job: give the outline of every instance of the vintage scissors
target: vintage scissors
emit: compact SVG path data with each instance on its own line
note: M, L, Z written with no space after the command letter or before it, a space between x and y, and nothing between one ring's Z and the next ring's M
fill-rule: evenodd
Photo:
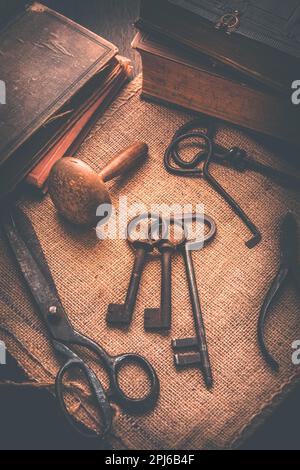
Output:
M236 213L249 229L253 237L245 243L248 248L252 248L260 242L262 237L260 231L237 202L233 198L214 177L210 170L213 162L233 168L238 171L243 172L247 170L258 172L266 176L283 185L296 190L300 190L300 179L293 175L284 173L263 164L256 160L239 147L225 148L215 142L216 130L216 121L208 116L200 115L199 117L183 125L175 134L169 146L166 150L164 157L164 165L168 172L181 176L203 176L208 182L230 206L232 210ZM189 161L184 160L179 154L178 148L180 143L192 139L196 139L200 147L200 151ZM204 167L198 167L202 162Z
M270 309L282 289L288 278L292 278L298 291L300 292L300 268L298 262L298 250L297 227L297 223L293 214L290 211L284 218L281 225L280 236L280 244L281 260L279 270L267 294L260 312L257 331L259 348L266 362L274 371L278 371L279 367L278 363L273 357L269 351L266 344L264 335L265 323Z
M67 316L60 299L53 279L40 244L30 220L21 210L14 208L1 216L2 227L28 287L36 303L39 312L48 330L55 351L65 357L66 361L57 374L55 385L56 395L62 410L68 420L78 431L93 437L106 437L112 427L113 410L108 399L113 401L126 411L132 414L145 413L155 405L159 395L159 381L155 371L146 359L136 354L124 354L117 356L110 356L101 346L90 339L74 330ZM75 421L68 410L65 399L63 382L67 372L83 372L98 408L102 432L98 433L86 433ZM121 368L128 364L135 364L145 371L150 382L150 390L146 396L139 398L131 398L124 393L119 384L119 375ZM101 383L94 373L78 355L71 350L72 345L85 347L98 357L110 380L109 392L105 392Z

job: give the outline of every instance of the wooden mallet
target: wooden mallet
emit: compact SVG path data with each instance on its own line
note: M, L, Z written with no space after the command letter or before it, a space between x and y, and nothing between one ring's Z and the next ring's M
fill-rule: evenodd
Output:
M48 179L49 193L53 202L59 213L72 223L79 225L94 225L97 223L96 210L102 204L107 203L111 203L111 199L104 183L111 180L116 177L125 173L136 166L141 162L146 159L148 152L148 146L144 143L137 142L116 155L98 174L89 166L80 160L72 157L67 157L63 158L56 163L52 169Z

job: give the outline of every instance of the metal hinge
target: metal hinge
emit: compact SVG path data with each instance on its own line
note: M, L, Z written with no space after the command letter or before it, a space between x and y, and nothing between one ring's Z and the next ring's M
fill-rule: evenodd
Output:
M219 20L216 22L215 27L216 29L223 30L227 34L231 34L231 33L236 31L240 25L240 13L237 9L233 12L227 13L221 16Z

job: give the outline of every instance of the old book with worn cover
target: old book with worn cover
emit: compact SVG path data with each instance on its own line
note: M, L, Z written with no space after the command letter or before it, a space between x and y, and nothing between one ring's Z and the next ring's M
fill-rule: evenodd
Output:
M300 65L300 4L298 0L163 0L142 0L139 26L144 30L161 33L168 37L193 49L212 57L279 91L286 94L290 93L291 83L299 77Z
M227 66L218 66L207 56L194 53L185 48L175 47L172 41L167 41L156 35L139 32L135 38L132 45L141 53L143 68L143 96L161 100L210 115L246 128L281 140L300 147L299 126L300 108L293 105L286 96L280 95L273 90L250 79L246 80L246 76Z
M26 177L26 182L42 190L44 194L47 190L47 180L50 172L53 166L58 160L64 156L72 156L76 153L96 122L113 100L121 88L128 80L131 77L132 69L130 60L117 55L118 63L106 77L105 81L100 88L93 103L88 104L81 112L79 118L76 114L70 120L70 125L64 134L52 148L48 152L46 148L44 157Z
M6 104L0 105L0 198L7 194L35 165L46 154L39 149L46 147L48 151L68 127L72 113L76 112L78 119L86 109L88 103L92 104L97 98L97 92L108 75L117 64L115 57L117 50L115 46L70 20L40 4L36 3L29 6L0 31L0 78L6 83ZM9 173L11 180L7 182Z

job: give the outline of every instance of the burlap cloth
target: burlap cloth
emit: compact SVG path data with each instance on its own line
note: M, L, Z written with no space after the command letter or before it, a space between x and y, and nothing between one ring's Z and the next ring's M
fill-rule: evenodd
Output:
M137 138L146 141L150 148L150 160L130 179L119 180L111 185L112 198L117 203L119 193L128 196L128 203L142 202L149 206L153 203L204 203L206 212L218 222L218 235L214 242L202 251L193 254L201 295L214 380L214 390L206 391L200 372L196 369L177 372L174 366L170 344L171 337L191 336L194 331L183 262L179 256L174 262L173 277L173 331L167 336L145 333L143 327L143 309L159 305L160 279L160 265L158 260L150 262L144 274L133 322L128 332L108 329L105 319L108 303L124 300L133 260L132 251L123 240L98 240L93 230L85 232L72 228L59 219L48 196L41 202L32 198L22 202L23 209L30 215L42 244L64 305L73 324L77 330L99 342L112 354L130 351L145 355L156 368L161 384L159 405L147 416L133 417L118 411L115 418L113 444L117 448L144 449L165 449L226 448L238 445L296 382L297 368L291 364L292 342L300 337L299 300L291 285L275 307L267 327L267 340L271 350L280 362L280 372L276 375L267 368L259 353L256 338L256 326L260 306L279 265L278 240L279 220L289 207L300 217L300 208L296 195L251 172L244 174L214 166L215 174L239 201L263 232L263 242L251 251L243 245L249 234L246 228L204 180L174 177L163 169L163 152L177 128L191 118L191 114L140 100L141 82L140 76L123 91L109 111L101 118L92 134L82 147L79 156L97 171L117 152ZM0 270L1 336L11 353L33 381L40 383L53 383L60 361L54 354L45 332L5 243L0 239ZM281 167L282 163L277 157L270 155L245 135L236 131L221 128L218 141L231 145L239 145L265 162ZM73 410L76 416L91 428L95 427L95 414L90 400L75 382L73 389L75 400ZM128 388L142 387L137 376L137 383L132 382ZM102 378L101 370L95 362L91 364Z

